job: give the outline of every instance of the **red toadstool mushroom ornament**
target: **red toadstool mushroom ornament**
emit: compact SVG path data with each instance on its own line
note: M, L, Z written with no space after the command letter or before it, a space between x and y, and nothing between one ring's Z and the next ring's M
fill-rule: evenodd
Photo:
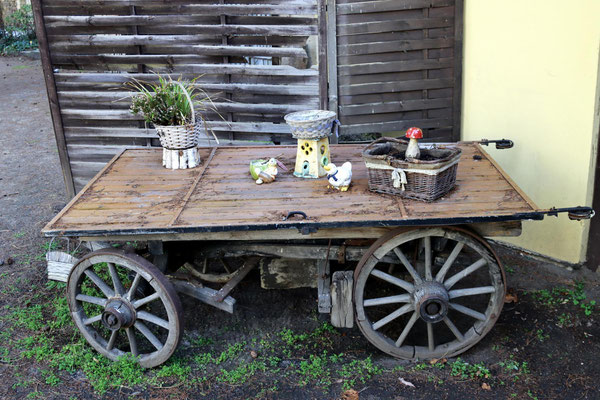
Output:
M420 159L420 151L417 140L423 138L423 133L421 129L417 127L410 127L406 133L406 137L410 139L405 155L406 160L410 158L416 159Z

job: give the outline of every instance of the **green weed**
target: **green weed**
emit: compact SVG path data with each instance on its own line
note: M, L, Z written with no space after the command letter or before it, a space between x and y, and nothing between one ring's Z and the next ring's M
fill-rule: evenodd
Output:
M374 365L370 356L363 360L353 360L346 364L343 364L339 374L344 380L342 387L343 390L352 389L358 381L363 384L374 376L382 373L383 371L381 368Z
M550 290L544 289L537 291L531 293L534 299L543 305L554 308L562 304L568 304L570 303L582 309L585 315L589 316L594 312L596 304L596 300L587 301L583 282L576 282L574 290L562 287L557 287Z
M536 336L539 341L542 342L543 342L549 338L549 335L544 333L545 332L541 329L538 329L536 332Z
M489 370L483 363L471 364L464 361L459 357L455 362L451 363L451 370L450 374L453 376L459 377L462 379L468 379L489 378L490 374Z

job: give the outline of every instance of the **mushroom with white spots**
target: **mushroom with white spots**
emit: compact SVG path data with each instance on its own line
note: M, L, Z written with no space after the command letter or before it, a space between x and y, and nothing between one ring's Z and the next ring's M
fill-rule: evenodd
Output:
M405 158L408 159L412 158L415 159L420 159L420 151L417 140L423 138L423 133L421 129L417 127L410 127L406 133L406 137L410 139L405 155Z

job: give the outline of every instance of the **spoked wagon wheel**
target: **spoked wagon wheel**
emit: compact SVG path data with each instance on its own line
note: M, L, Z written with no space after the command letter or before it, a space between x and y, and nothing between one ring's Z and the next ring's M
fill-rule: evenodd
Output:
M130 353L137 357L141 366L148 368L159 365L167 360L176 349L182 334L182 310L180 301L172 285L156 267L142 257L113 249L104 249L89 254L74 267L69 277L67 289L69 305L73 319L87 341L99 352L112 360L116 360L120 356Z
M404 359L428 359L454 356L463 352L477 343L492 328L502 309L505 292L504 273L500 264L491 252L482 238L463 230L448 228L423 228L406 231L395 231L375 242L361 260L355 272L355 306L357 322L362 332L371 343L387 354Z

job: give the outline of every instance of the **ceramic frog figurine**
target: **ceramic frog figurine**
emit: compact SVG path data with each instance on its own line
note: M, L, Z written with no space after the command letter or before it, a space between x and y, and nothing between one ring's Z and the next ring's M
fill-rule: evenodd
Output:
M252 177L257 184L268 183L273 182L275 178L278 173L278 164L276 158L272 158L268 160L261 159L250 161L250 172Z

